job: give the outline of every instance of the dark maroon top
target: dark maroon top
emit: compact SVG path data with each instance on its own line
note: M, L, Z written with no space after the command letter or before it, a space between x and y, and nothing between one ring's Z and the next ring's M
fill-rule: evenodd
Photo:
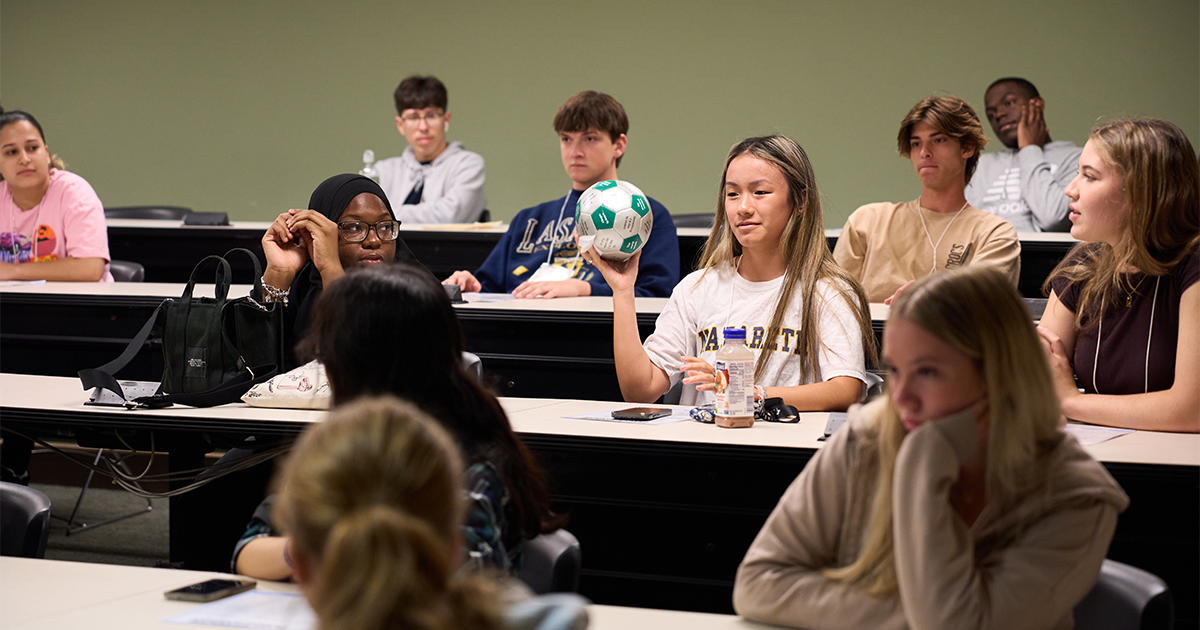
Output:
M1122 298L1115 307L1105 310L1099 326L1093 326L1081 332L1076 343L1074 358L1075 372L1086 393L1117 394L1131 394L1167 390L1174 383L1182 293L1200 279L1200 248L1193 248L1190 254L1166 276L1153 276L1139 273L1124 275L1128 287L1137 287L1129 307ZM1068 280L1060 277L1051 281L1052 288L1066 307L1075 313L1082 283L1068 284ZM1097 359L1096 346L1098 335L1102 335ZM1073 252L1071 256L1079 256L1081 248Z

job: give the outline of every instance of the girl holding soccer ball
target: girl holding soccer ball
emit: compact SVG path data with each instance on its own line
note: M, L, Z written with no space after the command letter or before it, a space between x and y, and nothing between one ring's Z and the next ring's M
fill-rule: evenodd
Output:
M866 361L873 361L876 351L867 301L859 284L834 263L823 234L824 221L812 166L802 148L786 136L748 138L731 148L722 176L716 214L699 269L681 280L658 319L655 332L642 344L638 332L633 291L640 253L622 265L605 261L589 248L584 258L599 269L614 292L614 358L624 400L650 404L682 378L681 404L698 405L713 401L716 375L712 360L722 341L720 336L725 327L745 327L748 346L756 353L755 378L757 397L778 397L801 411L843 410L863 399L867 388Z

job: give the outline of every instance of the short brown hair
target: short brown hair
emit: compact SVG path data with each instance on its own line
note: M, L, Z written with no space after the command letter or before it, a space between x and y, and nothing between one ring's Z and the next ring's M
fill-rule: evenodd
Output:
M394 99L397 113L401 114L408 109L424 109L436 106L446 112L448 104L448 93L443 83L434 76L427 76L413 75L403 80L394 92Z
M561 105L554 118L553 125L556 133L571 132L582 132L594 129L607 133L614 144L622 135L627 133L629 125L626 113L622 105L613 97L605 93L589 90L577 94L569 98ZM622 158L618 157L615 164L619 167Z
M906 158L910 157L911 137L912 127L920 121L932 126L938 131L959 141L963 147L971 147L975 149L974 153L967 161L965 172L965 184L969 182L975 170L982 151L988 141L976 112L968 103L955 96L931 96L920 101L914 105L902 122L898 136L898 146L900 155Z

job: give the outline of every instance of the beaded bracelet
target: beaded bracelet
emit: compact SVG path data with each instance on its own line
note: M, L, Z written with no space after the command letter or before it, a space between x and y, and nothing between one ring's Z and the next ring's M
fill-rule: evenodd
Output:
M290 292L290 288L286 289L281 289L266 283L264 275L262 280L263 298L263 302L280 302L287 306Z

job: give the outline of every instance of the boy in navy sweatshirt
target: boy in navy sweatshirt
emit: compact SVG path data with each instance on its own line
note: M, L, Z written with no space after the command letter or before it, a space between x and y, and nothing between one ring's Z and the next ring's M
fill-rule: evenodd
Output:
M617 170L627 145L628 118L621 104L608 94L586 90L571 97L559 109L554 119L554 127L559 137L563 165L573 184L568 196L523 210L513 219L508 230L475 274L465 270L455 272L442 284L457 284L466 292L510 293L519 298L611 295L611 290L597 269L583 261L574 240L575 207L581 193L596 182L617 179ZM675 227L666 207L649 197L654 221L651 235L642 249L635 292L640 297L668 297L679 280L680 266L678 243Z

